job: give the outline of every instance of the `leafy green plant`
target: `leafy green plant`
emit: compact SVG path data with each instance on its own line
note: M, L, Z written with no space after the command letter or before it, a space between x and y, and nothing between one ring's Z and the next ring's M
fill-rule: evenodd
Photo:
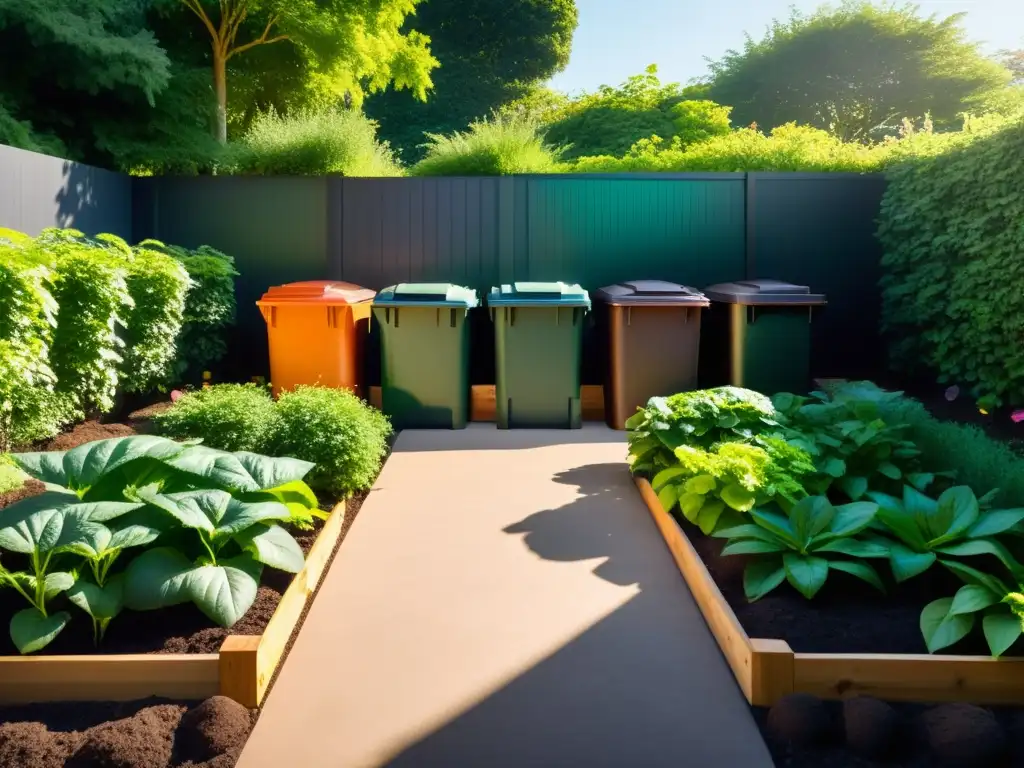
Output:
M547 146L537 123L529 118L520 116L497 116L491 119L472 123L467 131L446 136L427 134L426 156L409 170L411 176L465 176L543 173L555 171L560 150Z
M730 442L717 443L709 449L683 445L674 450L677 465L662 470L653 477L652 484L664 509L669 511L678 505L683 516L709 534L730 517L722 517L729 510L742 513L777 499L786 504L793 504L806 493L800 479L801 475L813 471L813 466L805 453L776 438L757 438L757 444Z
M48 485L48 492L12 504L0 514L0 548L24 557L29 567L23 572L2 571L4 583L17 589L31 604L11 626L12 638L24 654L48 645L71 619L67 612L51 612L47 602L61 593L91 617L97 642L121 609L150 610L190 601L221 626L230 626L252 606L264 564L295 573L302 567L302 550L279 523L308 521L314 513L317 499L303 480L313 464L292 458L273 458L245 452L228 453L197 444L181 444L161 437L147 435L96 441L65 452L19 453L12 457L25 472ZM143 552L126 564L124 550L144 548Z
M295 456L316 464L309 478L310 486L343 496L370 487L376 477L388 449L388 439L392 429L388 418L347 390L320 387L300 386L293 391L281 393L277 402L277 432L272 442L272 453Z
M675 450L684 445L709 447L724 440L746 440L766 429L778 427L775 410L770 399L756 392L734 387L720 388L680 393L667 398L653 397L646 406L628 419L625 425L628 431L629 460L633 473L653 473L676 464Z
M188 273L180 262L160 252L143 247L133 248L127 256L127 287L133 304L123 312L125 346L119 376L120 388L126 392L147 392L165 388L172 378L178 338L182 328L186 296L191 285Z
M981 615L983 632L992 655L999 658L1021 637L1024 617L1024 595L1019 587L1014 591L1001 579L961 563L951 562L944 564L966 583L953 597L942 598L931 602L923 609L920 619L920 627L929 652L933 653L956 643L970 633L976 624L977 615Z
M997 537L1010 531L1024 519L1024 508L993 510L984 510L972 490L964 485L946 489L936 500L909 486L904 486L902 499L875 491L868 492L868 497L878 505L877 529L893 536L895 540L889 544L889 560L895 580L901 582L923 573L938 561L948 566L959 558L992 554L1013 573L1023 569Z
M250 384L219 384L186 393L169 409L153 416L153 423L160 434L177 439L201 438L204 444L219 450L265 452L276 428L276 414L275 405L266 387Z
M812 599L824 585L831 570L849 573L884 592L884 586L877 572L861 559L886 557L887 548L879 542L855 538L870 526L877 511L876 505L869 502L857 502L835 507L824 496L802 498L785 513L760 508L750 511L751 522L718 530L714 536L729 539L721 555L754 555L744 570L744 590L749 601L756 601L787 581L806 598Z
M24 483L26 476L17 466L9 454L0 453L0 495L8 493L21 487Z

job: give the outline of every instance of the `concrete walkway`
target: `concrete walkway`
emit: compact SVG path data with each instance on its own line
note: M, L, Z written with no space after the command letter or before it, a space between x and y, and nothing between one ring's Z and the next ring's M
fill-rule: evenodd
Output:
M388 765L413 768L640 767L771 768L771 760L746 705L626 470L624 435L593 425L577 431L498 431L491 425L474 425L464 431L405 431L333 564L239 762L237 768L359 768Z

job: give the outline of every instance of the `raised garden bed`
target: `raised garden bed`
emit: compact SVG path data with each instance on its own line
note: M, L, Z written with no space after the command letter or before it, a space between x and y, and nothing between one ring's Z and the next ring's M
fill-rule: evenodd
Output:
M1024 658L992 658L969 638L956 648L980 655L926 654L917 626L923 591L935 586L930 581L906 586L911 590L879 599L837 578L832 600L826 592L813 603L783 589L752 606L746 603L742 587L743 557L720 558L721 541L707 538L694 529L689 536L663 508L647 479L636 478L636 485L749 703L768 707L790 693L808 693L830 700L863 694L894 701L967 702L978 704L1024 704ZM950 593L941 591L928 598Z

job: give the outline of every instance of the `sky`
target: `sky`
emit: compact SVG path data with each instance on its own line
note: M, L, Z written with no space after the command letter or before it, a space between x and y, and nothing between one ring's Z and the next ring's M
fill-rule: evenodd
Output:
M552 79L550 87L567 92L592 91L602 84L617 85L631 75L640 73L651 63L657 64L662 82L685 82L706 73L705 55L717 59L729 49L743 47L744 31L759 39L773 18L788 18L790 5L811 12L821 4L820 0L576 0L580 16L568 67ZM923 15L937 14L943 17L960 12L967 12L965 23L970 38L981 42L987 52L1024 47L1024 0L917 0Z

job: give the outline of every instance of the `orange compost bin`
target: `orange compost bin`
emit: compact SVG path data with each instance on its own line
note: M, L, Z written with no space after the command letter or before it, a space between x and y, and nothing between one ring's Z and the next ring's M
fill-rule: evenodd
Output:
M275 397L282 391L289 391L300 385L319 385L361 391L363 342L368 333L374 291L350 283L333 281L306 281L271 287L257 304L267 324L272 391Z

